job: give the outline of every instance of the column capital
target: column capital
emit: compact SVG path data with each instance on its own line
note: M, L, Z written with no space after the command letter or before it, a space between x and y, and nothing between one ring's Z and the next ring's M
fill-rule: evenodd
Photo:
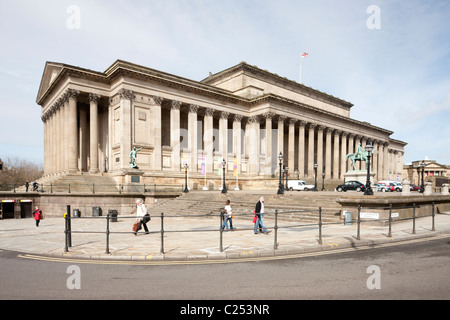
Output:
M278 122L284 124L285 120L286 122L287 117L285 116L280 115L278 118Z
M66 93L69 100L70 99L76 99L80 93L80 91L72 89L68 89Z
M229 115L229 112L223 111L220 113L220 119L224 119L227 120Z
M299 123L299 127L301 127L305 128L307 124L307 122L303 120L300 120Z
M319 132L323 132L326 128L326 127L322 125L318 125L317 127L317 131Z
M199 107L198 105L190 104L189 106L188 104L188 109L189 113L195 113L195 115L198 111Z
M234 116L234 122L241 122L243 117L242 115L236 114Z
M263 116L266 120L268 119L272 120L275 115L275 114L271 112L267 112L263 114Z
M297 119L291 118L289 120L289 125L294 126L295 126L295 124L299 121Z
M163 102L163 98L158 96L151 96L152 99L154 103L155 104L159 106L161 106L162 102Z
M119 90L120 99L126 99L133 100L135 98L134 94L132 90L123 89Z
M89 101L92 102L98 103L98 101L101 97L102 96L93 93L89 93Z
M180 110L181 104L181 102L176 100L171 100L171 109L174 110Z
M214 109L210 108L206 108L205 111L204 115L207 116L208 116L212 117L214 114Z
M334 135L335 137L340 136L340 135L342 131L340 130L336 130L338 129L334 130Z
M257 116L253 116L248 118L248 123L253 124L258 124L259 122L259 117Z

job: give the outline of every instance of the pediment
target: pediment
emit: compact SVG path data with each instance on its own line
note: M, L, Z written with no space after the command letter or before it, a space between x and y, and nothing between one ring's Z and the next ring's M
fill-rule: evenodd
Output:
M60 63L50 62L46 62L46 64L43 73L36 101L40 101L42 97L47 90L58 75L60 73L64 66L64 64Z

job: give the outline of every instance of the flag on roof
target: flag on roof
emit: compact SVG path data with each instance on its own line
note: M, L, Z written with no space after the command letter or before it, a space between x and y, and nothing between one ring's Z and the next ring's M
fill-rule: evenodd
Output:
M301 56L302 58L306 58L308 55L308 53L302 53Z

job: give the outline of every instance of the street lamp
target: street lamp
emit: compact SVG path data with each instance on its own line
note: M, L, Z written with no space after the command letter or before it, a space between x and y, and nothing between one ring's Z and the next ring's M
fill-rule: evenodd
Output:
M315 182L313 191L318 191L317 186L317 169L318 165L316 162L314 165L315 178Z
M184 164L185 174L185 188L183 192L185 193L189 193L188 185L187 181L187 177L188 165L187 163Z
M423 193L424 191L424 170L426 165L424 161L422 161L420 165L421 169L421 188L420 192Z
M281 152L280 153L278 157L279 159L279 185L278 189L277 194L284 194L284 188L281 180L282 170L282 166L283 156Z
M371 144L367 144L365 147L365 151L367 152L367 158L368 156L367 163L367 172L366 189L364 193L364 195L372 195L374 194L372 188L371 189L370 176L370 160L372 152L374 148Z
M227 193L226 183L225 178L225 170L226 162L224 158L222 162L223 179L223 184L221 193Z

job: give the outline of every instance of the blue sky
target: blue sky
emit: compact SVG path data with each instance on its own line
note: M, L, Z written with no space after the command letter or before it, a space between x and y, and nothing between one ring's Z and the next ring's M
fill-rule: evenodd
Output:
M302 63L302 82L306 85L353 103L351 117L394 131L392 138L407 142L404 159L405 163L426 157L450 166L450 1L340 0L293 1L239 0L164 0L129 1L57 0L0 0L0 31L2 43L0 66L0 158L17 157L43 163L43 131L40 108L35 101L44 66L46 61L62 62L102 72L118 58L195 80L203 80L211 72L215 73L243 61L295 81L299 80L300 53L308 51L309 55ZM72 5L80 11L78 16L71 9ZM379 10L377 14L369 9L374 6ZM378 28L369 28L369 26L376 22Z

